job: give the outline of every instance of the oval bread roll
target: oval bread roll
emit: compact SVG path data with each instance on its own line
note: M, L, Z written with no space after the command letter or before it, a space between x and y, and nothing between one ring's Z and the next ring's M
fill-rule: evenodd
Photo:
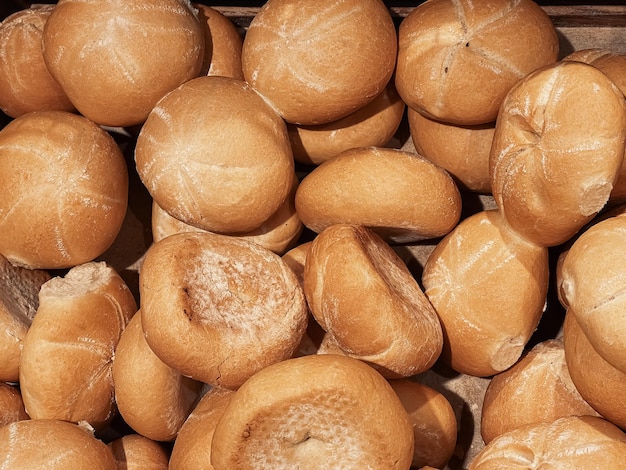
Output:
M131 470L168 470L169 457L168 453L162 444L139 434L127 434L112 441L108 445L112 452L117 463L118 469Z
M13 422L23 420L30 419L29 415L26 412L21 394L17 387L5 382L0 382L0 427Z

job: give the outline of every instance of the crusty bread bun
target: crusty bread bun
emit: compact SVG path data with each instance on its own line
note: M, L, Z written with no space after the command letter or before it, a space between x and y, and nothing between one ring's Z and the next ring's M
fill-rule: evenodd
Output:
M424 266L422 281L427 296L437 312L444 330L444 345L442 357L455 371L470 375L486 377L506 370L520 358L526 344L539 323L546 302L549 274L548 251L523 239L508 227L498 210L486 210L474 214L465 219L437 245Z
M231 390L218 387L213 387L204 394L181 428L172 448L169 464L169 470L187 470L192 468L212 470L215 469L211 463L212 440L217 423L235 392Z
M29 7L18 11L3 19L0 25L0 109L6 114L14 118L31 111L54 110L73 111L74 107L61 87L50 74L44 60L42 52L42 40L43 28L55 5L34 4Z
M623 162L626 134L626 103L623 95L607 76L594 66L572 61L562 61L531 73L512 88L504 100L497 122L490 157L490 171L493 196L509 225L530 241L543 246L556 246L568 240L598 213L607 202Z
M295 160L303 164L318 165L341 152L352 148L365 146L382 147L390 143L391 139L399 128L404 115L405 105L396 91L392 80L374 100L350 114L337 120L324 124L307 126L294 124L288 124L288 130Z
M215 75L231 77L236 79L243 80L242 59L243 36L231 19L212 7L199 3L192 3L193 7L197 10L197 14L203 28L205 39L205 50L204 61L200 73L202 75Z
M537 68L556 61L559 53L559 42L556 30L549 16L533 0L480 2L444 0L431 0L417 6L404 18L399 27L397 68L395 78L398 91L409 107L419 110L432 118L460 125L486 124L495 120L501 102L508 91L516 82Z
M282 258L294 272L301 283L304 281L304 269L308 252L312 244L312 241L306 241L295 246L282 255Z
M487 444L500 435L524 425L545 422L551 422L559 418L574 415L582 415L599 416L597 412L583 399L572 381L567 367L563 342L559 339L551 339L539 343L530 350L515 364L509 369L493 376L487 387L482 406L480 431L483 441Z
M387 378L409 377L429 369L440 356L443 340L441 327L437 314L406 266L389 245L372 231L362 226L345 224L336 224L325 229L314 239L307 255L304 271L304 290L309 308L321 327L327 332L346 355L365 361Z
M410 421L413 427L415 445L412 463L412 467L421 468L428 466L443 469L453 455L456 447L458 425L455 413L450 403L445 396L436 390L415 380L403 379L396 379L388 381L398 396L409 416Z
M185 375L208 384L236 388L255 372L273 363L291 357L305 332L308 312L302 288L295 274L279 256L255 243L234 237L209 233L186 232L169 236L151 246L145 255L139 275L142 323L148 345L163 362Z
M63 277L55 277L43 284L39 296L39 307L24 340L19 373L19 382L26 409L32 419L61 419L73 422L85 421L95 428L100 429L111 420L115 412L114 389L111 370L114 353L121 334L129 320L138 308L130 290L117 272L104 262L91 262L74 267Z
M5 258L0 255L0 382L17 382L19 378L19 364L23 340L36 313L39 303L38 297L41 286L51 278L50 273L44 270L26 268L14 266Z
M612 469L621 468L626 458L626 435L620 428L601 418L590 416L571 416L561 418L549 423L530 424L508 432L491 441L470 463L469 470L503 469L522 469L550 467L566 469Z
M135 161L140 178L157 204L175 218L205 230L223 233L239 233L254 230L275 213L287 197L291 188L294 171L294 162L285 123L257 92L244 82L227 77L205 76L187 82L163 98L150 113L138 136L135 152Z
M387 241L403 243L442 236L448 233L459 222L461 210L461 195L453 179L445 170L426 159L412 152L389 148L361 147L344 151L314 169L303 178L297 190L295 200L296 210L305 226L317 233L332 225L341 223L363 225L375 231Z
M144 336L140 314L138 311L129 322L118 343L112 365L112 376L115 393L115 400L119 413L127 424L139 434L156 441L173 441L179 430L199 398L202 387L201 383L185 377L161 361L149 347Z
M78 111L96 123L109 126L130 126L142 123L160 98L184 82L198 76L203 62L205 45L202 26L188 0L136 0L132 2L121 0L92 0L88 2L73 0L59 0L45 26L42 37L43 57L51 74L58 82Z
M4 382L0 382L0 427L16 421L30 419L29 415L26 412L20 391L16 386Z
M49 469L53 470L82 469L117 470L116 462L111 451L104 442L96 438L91 430L86 426L55 419L34 419L14 422L0 428L0 468L23 469Z
M408 416L399 399L387 381L371 367L358 360L343 356L327 355L312 355L282 361L257 372L237 390L218 421L212 441L211 462L216 470L234 470L257 467L314 469L323 466L327 468L360 468L366 463L371 470L409 469L414 449L414 435Z
M113 453L115 459L119 470L167 470L169 462L169 455L164 446L160 443L139 434L127 434L112 441L107 445Z
M14 264L32 268L50 269L69 268L95 259L110 247L121 229L128 203L128 170L121 150L110 134L84 117L64 111L41 111L28 113L15 119L0 131L0 253Z
M461 189L482 193L491 193L491 184L489 174L489 160L491 145L495 129L495 123L470 126L456 125L428 118L412 108L408 108L407 116L411 138L417 153L449 172Z
M350 0L339 2L328 0L295 3L291 0L268 0L252 20L244 38L242 57L244 78L268 100L286 121L296 124L316 125L334 121L350 114L371 101L384 90L391 78L395 67L397 47L396 29L387 6L380 0Z

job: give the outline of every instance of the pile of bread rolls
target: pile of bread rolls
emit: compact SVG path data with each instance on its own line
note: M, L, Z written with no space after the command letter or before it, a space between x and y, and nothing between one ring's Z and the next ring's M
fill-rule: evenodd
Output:
M210 5L183 0L60 0L19 9L0 22L0 107L6 122L0 133L0 468L316 469L527 468L548 464L571 468L615 468L626 460L626 322L624 311L626 204L626 56L605 49L581 50L564 56L552 18L533 0L483 2L426 0L398 18L382 0L315 1L265 0L245 27Z

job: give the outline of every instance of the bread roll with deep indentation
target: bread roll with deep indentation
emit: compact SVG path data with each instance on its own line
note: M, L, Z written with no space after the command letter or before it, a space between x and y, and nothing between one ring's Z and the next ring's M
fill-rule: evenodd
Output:
M505 98L497 121L490 157L490 174L493 196L509 225L528 240L543 246L556 246L568 240L596 215L607 203L623 162L626 136L626 103L621 92L605 74L593 66L573 61L562 61L532 73L516 84Z
M533 0L480 2L444 0L434 0L418 5L399 23L398 54L395 82L399 93L408 106L419 110L432 118L460 125L474 125L495 121L502 100L512 86L533 70L557 61L560 42L551 19Z
M136 302L130 290L118 273L104 262L91 262L74 267L63 277L54 277L42 286L39 296L39 307L24 340L20 364L19 381L26 410L33 419L61 419L73 422L86 422L96 429L100 429L111 420L116 412L112 374L112 362L119 339L126 325L137 309Z
M119 470L167 470L169 462L169 455L164 446L160 443L139 434L128 434L111 441L108 445L114 456Z
M395 26L387 6L380 0L351 0L340 2L325 0L295 3L291 0L271 0L265 3L253 19L245 35L242 54L244 78L269 101L287 122L305 125L323 124L345 117L368 103L382 92L392 77L396 62L397 38Z
M237 390L224 411L216 426L212 444L211 461L216 470L235 470L254 467L315 469L320 467L321 461L326 468L360 468L365 462L372 470L409 469L413 456L414 436L408 416L399 399L387 381L372 368L361 361L344 356L326 355L312 355L288 360L269 366L255 374Z
M397 149L370 147L361 147L347 150L318 166L304 177L296 193L295 202L296 210L305 226L317 233L334 224L354 224L366 226L388 241L402 243L444 236L459 222L462 204L459 189L450 175L444 170L418 154Z
M174 217L186 223L212 232L229 233L249 232L257 228L275 213L288 197L293 182L294 162L285 123L263 98L246 83L229 77L205 76L187 82L163 98L151 112L139 134L135 151L135 161L140 178L157 204Z
M0 382L0 427L16 421L30 419L29 415L26 412L20 391L16 386L4 382Z
M548 249L532 244L510 229L498 210L485 210L472 215L465 219L435 247L424 267L422 281L426 295L436 310L444 330L444 344L442 358L456 371L470 375L487 377L503 371L515 364L522 354L526 344L535 330L543 313L546 302L549 274Z
M139 277L142 323L148 345L163 362L187 376L212 385L236 388L255 372L273 363L291 357L305 332L308 312L302 288L295 274L278 255L250 241L218 234L186 232L169 236L149 248L144 258Z

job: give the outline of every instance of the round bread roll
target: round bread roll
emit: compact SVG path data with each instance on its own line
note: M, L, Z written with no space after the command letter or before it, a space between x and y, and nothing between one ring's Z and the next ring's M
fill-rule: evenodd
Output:
M334 224L356 224L370 228L387 241L402 243L437 237L447 234L459 222L462 206L460 193L454 181L446 171L417 154L397 149L369 147L361 147L344 151L314 169L302 179L295 196L296 211L305 226L317 233Z
M509 228L498 210L486 210L474 214L465 219L437 245L424 266L422 281L426 295L436 310L444 331L444 344L442 357L455 371L474 376L485 377L504 371L517 362L542 316L546 301L549 275L548 250L523 239Z
M41 286L52 277L46 270L30 269L14 266L5 258L0 255L0 382L17 382L19 378L19 362L24 338L36 313L39 303L38 297Z
M403 405L387 381L371 367L358 360L343 356L329 355L313 355L288 360L269 366L255 374L237 390L218 421L212 441L211 462L216 470L233 470L259 467L312 469L319 468L321 463L327 468L360 468L365 464L372 470L410 469L414 445L413 429Z
M137 309L134 297L118 273L104 262L90 262L73 268L63 277L55 277L41 286L39 297L39 307L24 340L19 373L19 382L26 410L32 419L60 419L73 422L86 422L96 429L100 429L111 420L116 410L112 372L112 362L119 339L127 323Z
M380 0L350 0L339 2L332 0L321 0L314 2L295 2L291 0L268 0L253 19L244 38L242 54L244 78L269 101L287 122L304 125L319 125L345 117L370 102L384 90L391 78L395 68L397 45L396 29L387 6Z
M204 394L181 428L172 448L171 456L169 462L169 470L186 470L194 468L212 470L214 469L211 460L212 441L217 423L235 392L231 390L218 387L213 387Z
M111 135L84 117L63 111L41 111L28 113L15 119L0 131L0 253L14 264L36 269L56 269L69 268L95 259L110 247L120 231L128 205L128 171L123 154Z
M524 425L545 422L551 422L559 418L574 415L599 416L597 412L583 399L572 381L567 367L563 342L559 339L550 339L537 344L509 369L494 376L487 387L482 406L480 431L483 441L487 444L500 435Z
M138 136L135 152L137 170L142 181L157 204L174 217L186 223L212 232L229 233L241 233L256 229L276 212L288 196L292 185L294 171L294 162L285 123L257 92L244 82L227 77L210 76L197 78L184 84L163 98L149 115Z
M29 469L42 468L54 470L81 469L117 470L116 462L111 451L104 442L96 438L91 430L85 426L54 419L34 419L14 422L0 428L0 468L21 469Z
M416 468L422 468L426 466L443 469L453 455L457 440L457 420L453 409L446 397L431 387L412 380L404 379L397 379L388 381L400 399L409 416L412 425L415 438L415 443L412 466Z
M35 4L11 14L0 22L0 109L6 114L14 118L31 111L56 110L73 111L74 107L61 87L50 74L44 60L42 50L42 36L45 23L56 5Z
M73 0L59 0L44 28L42 40L44 59L51 74L59 83L73 104L80 113L98 124L123 127L142 123L159 100L166 94L181 84L199 75L205 52L203 28L188 0L136 0L132 2L121 0L92 0L88 2Z
M200 396L201 383L185 377L164 363L152 352L145 339L141 319L141 315L138 311L129 322L118 343L112 365L112 376L115 392L115 400L119 413L127 424L138 433L152 440L159 441L173 441Z
M307 255L304 271L304 290L309 308L317 321L347 355L365 361L387 378L396 378L412 376L430 368L440 355L443 341L441 326L436 313L413 276L402 261L386 242L365 227L345 224L336 224L325 229L314 239Z
M13 422L17 421L30 419L29 415L26 412L20 391L17 387L7 383L0 382L0 427Z
M475 125L495 121L502 100L513 85L533 70L557 61L559 51L559 40L551 18L533 0L480 2L445 0L435 0L418 5L400 23L398 37L398 54L395 81L398 92L408 106L438 120L460 125Z
M218 10L207 5L193 2L193 6L197 11L198 17L203 27L205 39L205 55L200 75L214 75L231 77L236 79L243 80L242 60L243 36L232 21Z
M312 241L308 241L299 244L292 248L282 255L282 258L294 272L301 284L303 283L304 277L304 270L307 255L312 244Z
M494 439L473 459L469 466L469 470L503 469L556 468L585 469L600 468L605 469L622 467L626 457L626 434L620 429L602 418L591 416L570 416L561 418L549 423L530 424L508 432Z
M606 75L593 66L574 61L562 61L532 73L513 87L504 101L497 121L490 157L490 174L493 195L508 224L528 240L543 246L556 246L568 240L598 213L607 203L615 181L622 165L626 135L626 103L622 94Z
M107 445L112 451L119 470L168 470L169 456L163 445L139 434L128 434L116 439Z
M482 193L491 193L491 183L489 173L489 160L491 145L495 129L495 123L470 126L456 125L430 119L412 108L408 108L407 115L411 138L417 153L449 172L461 189Z
M318 165L343 151L353 148L365 146L381 147L388 144L398 129L404 115L405 105L396 91L391 80L386 88L374 100L345 117L326 124L303 126L305 125L287 124L295 160L304 164Z
M148 345L163 362L187 376L211 385L236 388L255 372L273 363L291 357L305 332L308 312L302 288L295 274L278 255L250 241L223 235L187 232L172 235L151 246L146 253L140 272L139 283L142 323Z

